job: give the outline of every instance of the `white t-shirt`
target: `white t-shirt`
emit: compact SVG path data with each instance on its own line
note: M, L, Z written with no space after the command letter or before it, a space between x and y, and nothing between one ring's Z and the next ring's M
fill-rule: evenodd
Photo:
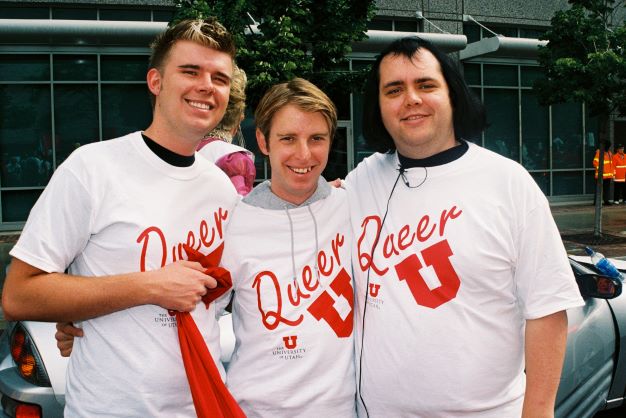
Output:
M47 272L63 272L67 267L70 274L95 277L156 269L182 258L186 259L181 243L186 243L206 254L222 243L225 228L238 197L227 176L211 163L198 157L191 167L174 167L161 160L145 144L140 134L136 132L127 136L81 147L62 164L33 208L22 234L10 255ZM196 417L180 351L175 320L165 309L154 305L142 305L82 322L85 337L76 339L68 367L65 416L118 417ZM214 306L207 310L201 303L192 315L215 360L220 356L219 333Z
M391 191L399 173L397 154L376 154L364 160L346 179L354 237L353 265L357 290L356 322L357 368L364 331L361 378L361 393L370 416L455 417L520 417L525 387L524 362L524 332L526 320L539 318L583 303L545 197L525 169L514 162L470 143L467 152L460 158L440 166L411 168L405 174L410 187L400 178L390 199ZM372 261L373 242L382 222L389 199L389 208ZM362 326L366 289L368 294L363 332ZM358 401L359 415L365 415L363 405Z
M345 190L332 189L329 196L305 206L288 209L270 209L252 206L244 200L236 208L227 232L228 237L222 260L223 266L230 270L233 278L233 324L236 341L235 350L227 371L227 386L246 414L251 417L355 417L355 398L353 324L354 293L351 275L351 236ZM254 197L255 190L247 197Z

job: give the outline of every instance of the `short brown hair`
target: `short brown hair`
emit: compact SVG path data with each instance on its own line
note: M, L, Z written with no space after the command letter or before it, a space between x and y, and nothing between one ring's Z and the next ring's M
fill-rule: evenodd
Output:
M337 113L335 105L325 93L312 83L302 78L295 78L290 81L275 85L266 92L256 109L255 114L255 122L256 126L263 134L268 145L272 120L275 114L282 108L287 105L292 104L306 112L320 112L328 124L329 132L332 141L337 125Z
M222 25L213 16L206 19L183 20L175 25L169 27L163 32L157 36L150 46L152 52L149 61L149 69L155 68L160 71L163 71L163 66L172 48L177 41L184 40L191 41L227 54L234 60L236 53L236 47L233 38L226 28ZM151 99L154 106L155 97L151 93Z

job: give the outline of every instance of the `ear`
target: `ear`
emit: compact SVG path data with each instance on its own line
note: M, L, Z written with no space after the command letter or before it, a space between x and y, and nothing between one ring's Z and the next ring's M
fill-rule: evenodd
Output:
M147 84L150 91L153 95L158 96L160 92L162 85L162 81L160 71L155 68L151 68L147 73L146 80L147 78Z
M265 135L257 128L256 130L256 134L257 144L261 153L267 156L269 155L269 150L266 141Z

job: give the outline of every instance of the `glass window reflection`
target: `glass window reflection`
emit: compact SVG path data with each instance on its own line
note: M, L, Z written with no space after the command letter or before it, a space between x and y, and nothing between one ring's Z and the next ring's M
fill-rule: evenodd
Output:
M31 209L34 205L44 189L33 190L5 191L2 194L2 202L1 206L2 210L2 222L22 222L26 220Z
M585 180L585 188L584 193L587 194L595 194L596 187L595 170L595 169L591 170L587 170L584 172Z
M353 124L354 132L354 148L355 152L354 159L355 157L354 165L355 167L365 158L373 153L366 143L363 134L363 130L362 126L363 122L363 115L361 111L354 112ZM363 94L353 94L353 97L355 109L363 109Z
M521 85L527 87L532 87L536 79L540 79L545 77L544 73L540 67L523 66L521 69Z
M98 93L96 85L72 85L65 84L55 86L54 92L55 114L55 132L56 166L60 165L75 149L87 143L98 141L99 137L98 108Z
M0 54L0 81L50 81L50 67L48 55L26 55Z
M57 54L53 56L54 80L57 81L97 81L98 76L97 69L97 55L61 55Z
M585 127L585 155L584 159L585 167L593 167L592 163L595 156L595 152L599 147L599 139L598 135L599 129L599 119L596 117L590 117L587 110L586 114Z
M578 171L572 172L557 172L553 173L553 195L557 196L568 195L575 195L582 194L584 180L582 172Z
M534 93L526 90L522 92L522 131L523 135L522 150L522 163L524 167L530 170L535 169L547 169L549 158L549 109L540 105Z
M83 8L68 8L60 7L58 8L52 8L52 18L55 19L83 20L97 20L97 9Z
M42 186L46 184L52 172L51 151L52 147L51 138L50 85L0 85L0 95L3 99L0 103L0 145L2 152L0 159L2 170L0 182L3 187Z
M550 191L550 173L546 171L541 172L532 172L530 173L532 177L545 195L549 195Z
M469 85L481 85L481 68L480 64L466 64L463 66L464 72L464 77L466 81Z
M128 9L100 9L99 20L122 21L151 21L151 14L150 10L132 9Z
M333 180L339 178L345 178L347 174L347 129L344 127L338 127L331 148L327 166L322 175L328 180Z
M582 130L582 108L581 104L566 103L552 106L552 123L553 127L552 140L552 147L553 157L552 168L582 168L583 151Z
M507 90L485 89L484 93L485 107L486 105L489 126L485 133L485 147L511 159L519 162L519 128L518 105L518 90Z
M104 81L145 81L148 67L148 56L111 55L101 55L101 79Z
M152 112L150 101L147 88L145 84L124 84L122 85L103 85L101 90L102 120L102 125L103 139L109 139L119 137L135 131L147 128L151 120Z
M518 67L509 65L483 65L484 77L484 81L486 85L495 86L518 86Z

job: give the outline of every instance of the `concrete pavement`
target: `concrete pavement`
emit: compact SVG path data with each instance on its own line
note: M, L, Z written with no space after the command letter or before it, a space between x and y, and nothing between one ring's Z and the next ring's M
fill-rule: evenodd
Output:
M552 212L564 242L567 252L576 255L585 255L583 246L588 245L607 256L626 260L626 205L612 205L604 206L602 210L602 228L603 238L598 241L593 238L595 219L595 207L590 204L579 204L577 205L555 205L551 207Z

